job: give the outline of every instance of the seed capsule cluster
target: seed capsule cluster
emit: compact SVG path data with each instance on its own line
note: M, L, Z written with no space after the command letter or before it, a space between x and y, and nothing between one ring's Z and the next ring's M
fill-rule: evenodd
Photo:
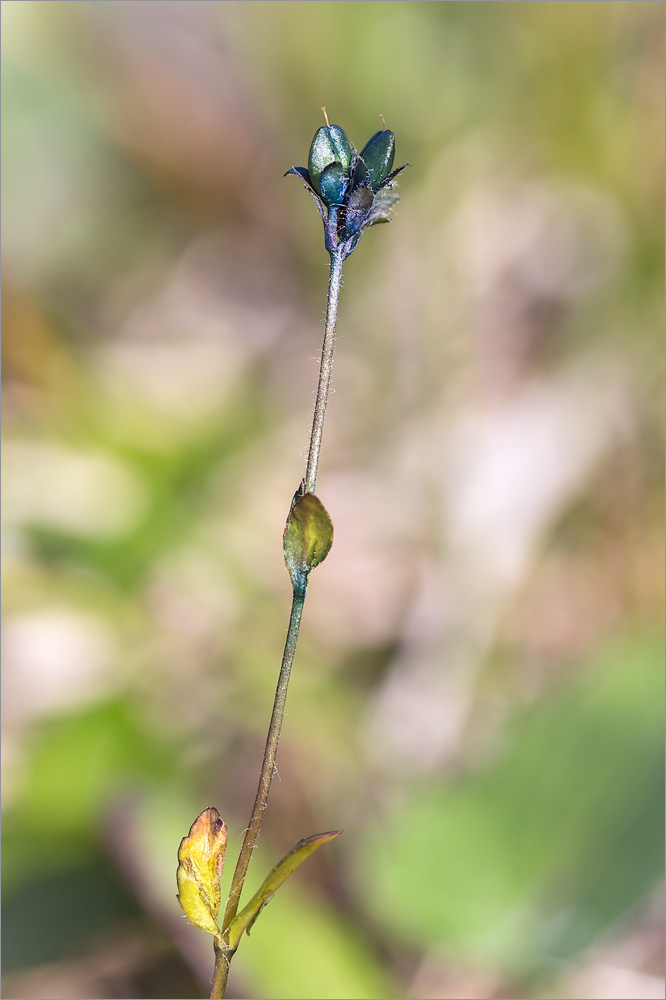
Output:
M344 259L354 250L363 232L371 225L389 221L389 215L399 197L393 192L396 177L408 163L392 170L395 154L395 137L392 131L384 128L373 135L359 153L350 143L341 126L328 124L319 128L313 138L308 159L308 167L293 167L287 172L301 177L315 199L324 223L326 248Z

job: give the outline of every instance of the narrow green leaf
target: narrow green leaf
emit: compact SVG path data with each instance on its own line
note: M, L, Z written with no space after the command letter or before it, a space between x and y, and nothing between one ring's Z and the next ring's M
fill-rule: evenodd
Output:
M284 551L285 561L292 580L294 591L303 595L309 571L325 559L331 547L333 538L333 526L329 516L320 500L312 493L307 493L294 503L288 517L284 533Z
M234 951L238 946L242 934L249 931L263 908L291 873L297 868L317 849L340 835L343 831L334 831L312 836L302 840L274 867L250 901L236 916L228 931L228 946L230 951Z

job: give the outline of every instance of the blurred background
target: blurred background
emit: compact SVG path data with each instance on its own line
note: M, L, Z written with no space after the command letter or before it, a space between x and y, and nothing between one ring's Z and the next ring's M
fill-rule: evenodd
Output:
M391 226L371 230L345 265L337 355L318 488L337 532L331 555L312 577L271 800L248 881L251 889L302 836L342 827L346 833L298 871L263 914L234 960L229 995L244 998L649 998L663 996L663 338L664 4L631 3L5 2L3 6L4 664L3 674L4 996L15 998L182 998L208 995L212 939L187 924L175 900L176 850L197 813L214 803L230 827L226 890L254 796L291 599L280 534L304 467L328 277L321 222L308 193L284 170L304 163L324 105L360 149L384 118L396 135L402 199Z

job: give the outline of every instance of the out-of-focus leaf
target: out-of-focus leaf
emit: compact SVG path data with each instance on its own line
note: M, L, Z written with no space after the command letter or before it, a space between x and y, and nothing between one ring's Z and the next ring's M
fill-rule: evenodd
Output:
M218 413L220 427L202 426L184 442L177 441L162 453L132 442L119 449L113 443L113 454L138 476L138 482L146 498L145 511L127 531L111 539L80 536L73 532L37 523L30 523L24 528L32 546L43 562L60 567L82 568L129 591L142 586L155 563L191 533L209 481L262 431L265 417L260 403L248 413L246 407L234 405L235 400Z
M302 840L274 867L250 901L237 915L230 927L228 935L228 942L230 949L236 949L244 931L249 930L261 911L282 884L315 850L339 836L343 831L334 831L312 836Z
M249 987L249 996L310 1000L334 997L340 1000L372 1000L403 996L403 988L393 979L389 963L379 956L359 930L358 923L353 925L330 903L307 891L294 880L288 880L281 889L278 905L265 908L248 947L239 949L233 961L233 969Z
M359 858L358 873L365 903L379 922L405 942L452 948L469 958L520 968L535 953L570 955L586 947L663 878L663 647L659 644L634 638L599 653L596 664L585 666L516 723L505 751L477 773L444 786L439 781L424 782L379 818Z
M61 869L55 864L48 866L41 860L33 879L24 878L19 887L7 888L3 885L3 976L11 971L35 963L35 899L39 900L40 912L58 915L56 919L48 920L48 932L40 943L40 963L57 962L80 953L81 949L94 947L94 943L123 922L140 920L142 915L130 887L125 884L105 854L83 845L79 857ZM7 863L11 863L11 855L7 854Z
M27 745L25 753L25 777L20 794L6 811L7 833L11 833L15 823L21 826L25 837L34 834L48 837L50 843L60 837L95 837L98 832L98 817L116 798L126 794L128 789L163 781L173 770L175 749L169 742L141 727L132 706L122 699L110 701L45 722Z

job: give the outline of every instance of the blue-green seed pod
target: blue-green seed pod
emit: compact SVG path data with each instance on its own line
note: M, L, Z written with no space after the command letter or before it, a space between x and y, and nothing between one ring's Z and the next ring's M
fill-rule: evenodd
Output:
M329 205L337 204L338 205L342 204L347 185L347 179L343 171L341 163L333 162L326 167L319 178L319 186L322 199Z
M321 126L315 134L311 145L308 162L308 169L312 185L318 193L322 194L320 187L320 179L323 172L327 167L334 163L340 164L342 173L347 175L351 163L352 153L351 147L344 131L337 125Z
M393 164L395 153L395 135L389 130L380 130L372 136L363 148L360 154L368 169L370 180L370 185L374 191L389 174Z

